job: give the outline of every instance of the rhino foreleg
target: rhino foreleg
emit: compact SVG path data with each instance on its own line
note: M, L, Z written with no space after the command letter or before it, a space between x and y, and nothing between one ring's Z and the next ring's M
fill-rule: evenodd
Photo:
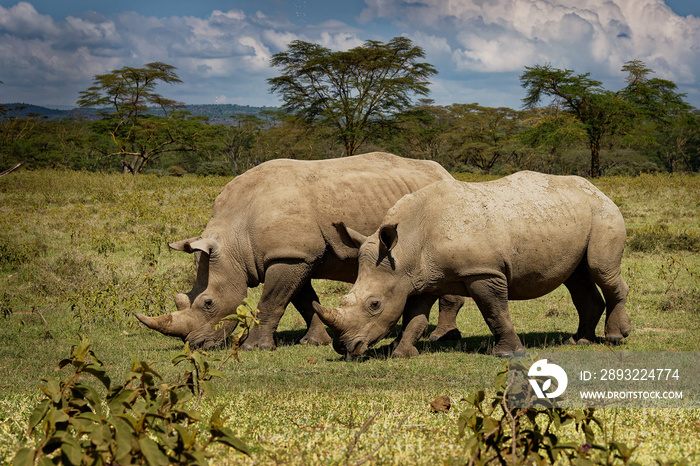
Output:
M430 310L437 298L433 296L425 295L416 295L408 298L403 315L402 330L397 342L393 342L396 346L392 353L392 357L411 357L419 354L415 345L420 338L425 332L428 326L428 319Z
M312 266L305 262L295 262L279 261L268 266L265 272L265 279L262 296L258 304L258 316L259 324L252 327L248 336L242 345L242 349L247 350L255 349L272 350L276 349L274 338L274 333L288 304L309 281L311 276Z
M304 319L307 325L307 333L300 339L299 343L306 345L316 346L327 345L331 343L331 339L323 324L313 308L313 302L319 302L319 299L309 280L292 300L292 303L300 313Z
M493 353L499 357L509 357L526 354L524 348L514 329L508 307L508 287L505 277L480 276L482 277L470 278L466 283L469 294L474 300L481 313L494 336L495 342Z

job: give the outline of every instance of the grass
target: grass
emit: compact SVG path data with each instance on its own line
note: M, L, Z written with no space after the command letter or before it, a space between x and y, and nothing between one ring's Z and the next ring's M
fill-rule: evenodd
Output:
M68 355L68 340L84 333L117 381L135 358L152 361L165 377L178 376L168 363L182 343L142 328L132 316L133 311L155 314L173 311L172 296L189 289L195 273L190 256L168 251L167 242L199 235L210 216L214 199L228 179L213 177L157 178L55 171L19 172L0 179L0 374L0 462L9 462L17 448L25 443L26 420L41 394L36 385L42 377L54 375L59 359ZM292 344L303 335L303 319L291 308L285 313L278 332L278 351L243 353L240 362L229 362L222 368L227 380L215 383L216 393L204 405L205 412L224 402L231 417L229 427L253 448L253 460L219 450L217 464L355 464L369 457L378 464L415 463L464 463L464 444L457 440L457 418L466 404L462 398L489 386L503 362L487 354L491 336L475 305L469 301L458 317L463 340L450 344L421 343L421 356L408 360L385 359L380 351L362 362L343 361L330 347L310 348ZM623 259L623 275L632 289L627 307L635 329L624 348L631 350L700 351L700 258L697 238L700 231L700 177L687 175L645 175L635 178L611 177L595 183L620 206L628 226L628 248ZM700 462L700 409L632 410L601 410L612 436L631 445L640 445L633 459L651 465L655 459L687 459L692 463ZM564 288L537 300L511 303L512 318L526 347L562 351L606 352L604 345L581 348L560 345L576 329L577 314ZM322 302L334 305L349 286L322 281L315 284ZM447 394L454 404L449 413L430 413L429 401ZM249 291L254 300L260 297L259 288ZM226 349L211 353L223 359Z

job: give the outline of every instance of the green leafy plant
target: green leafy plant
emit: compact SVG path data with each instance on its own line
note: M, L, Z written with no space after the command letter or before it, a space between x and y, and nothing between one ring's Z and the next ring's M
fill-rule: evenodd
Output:
M259 323L257 316L257 310L251 299L246 297L241 305L237 307L236 312L225 317L217 324L217 329L224 325L225 321L232 321L236 323L236 327L230 337L231 347L231 352L224 362L233 357L239 361L239 352L240 344L244 341L253 325Z
M217 371L211 369L206 353L190 350L187 345L172 361L174 365L185 364L184 382L171 384L163 383L162 378L148 362L134 360L123 384L113 385L102 362L95 354L87 340L73 342L70 357L59 361L59 369L72 365L74 372L62 378L44 378L39 386L46 397L34 408L29 420L28 435L36 437L35 448L24 447L18 451L13 462L16 466L62 464L74 465L129 464L166 465L171 464L207 464L211 454L206 450L214 443L225 445L250 456L249 448L224 425L223 406L216 408L207 422L203 422L202 414L195 410L203 394L211 390L211 378L223 376ZM106 398L102 398L98 390L85 382L87 375L97 379L106 391ZM195 399L195 408L187 407Z
M635 465L630 459L636 448L614 440L608 440L604 423L596 416L593 408L570 410L552 407L548 402L515 409L509 405L509 397L522 395L521 388L509 382L509 362L498 374L495 379L495 395L490 402L486 402L486 392L482 389L465 399L470 406L458 418L459 438L466 438L465 447L469 455L468 465L498 464L546 464L556 462L560 464L611 465L616 464ZM564 442L557 434L560 428L573 423L577 432L583 433L583 440ZM597 440L596 431L603 436L603 441Z

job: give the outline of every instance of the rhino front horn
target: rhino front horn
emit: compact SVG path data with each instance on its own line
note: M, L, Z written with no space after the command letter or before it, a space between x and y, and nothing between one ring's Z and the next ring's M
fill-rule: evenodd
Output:
M339 318L339 313L338 309L324 307L317 302L313 302L312 305L314 310L317 314L323 323L324 323L330 327L334 330L338 328Z
M138 313L134 314L138 320L151 329L155 330L167 336L181 337L181 338L185 336L181 330L177 328L178 326L174 325L174 321L173 314L169 314L155 317L151 317Z

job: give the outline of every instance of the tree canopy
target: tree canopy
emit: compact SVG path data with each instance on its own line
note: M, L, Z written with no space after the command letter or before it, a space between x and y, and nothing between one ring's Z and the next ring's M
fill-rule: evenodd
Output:
M527 67L520 80L527 93L523 101L525 107L533 108L545 97L553 98L552 105L561 107L576 118L583 128L587 136L591 154L590 175L597 178L600 174L600 151L602 138L632 129L635 121L658 122L668 118L672 118L690 110L690 106L683 101L684 94L675 93L676 85L672 82L648 76L653 72L638 60L626 62L621 71L628 72L627 85L624 89L615 92L604 89L601 82L590 78L590 73L576 74L570 69L555 69L550 64Z
M188 124L184 114L175 112L182 104L156 93L155 88L160 83L174 84L182 82L177 75L173 66L160 62L148 63L142 68L124 67L102 75L96 75L91 87L81 92L77 104L82 107L112 108L113 112L103 112L103 120L98 124L101 130L110 132L112 149L103 146L103 151L109 156L121 157L124 173L139 174L148 163L168 152L189 150L193 139L201 128ZM159 107L166 117L160 118L148 113L149 105Z
M404 37L395 37L387 43L376 41L367 41L361 46L345 51L332 51L319 45L298 40L291 43L286 51L275 54L271 61L272 67L281 67L282 75L268 80L272 92L281 94L284 109L310 122L316 122L333 127L344 146L346 155L352 155L368 137L376 133L383 122L398 112L408 109L412 104L414 95L426 96L429 92L427 79L437 72L431 64L419 61L424 58L423 50Z

